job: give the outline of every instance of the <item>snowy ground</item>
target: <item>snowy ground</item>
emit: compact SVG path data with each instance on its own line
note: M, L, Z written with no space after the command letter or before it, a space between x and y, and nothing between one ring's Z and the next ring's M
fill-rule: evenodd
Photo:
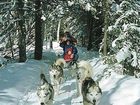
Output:
M39 84L39 76L41 71L43 71L46 75L48 82L49 80L49 76L48 72L50 64L54 61L57 56L55 55L62 52L62 48L61 50L55 42L54 46L54 50L46 50L46 47L44 47L44 59L40 61L38 61L31 59L24 63L19 63L9 64L6 66L0 68L0 105L39 105L39 101L37 96L36 93L37 87ZM99 61L97 53L89 52L87 52L84 48L80 48L82 49L79 49L79 53L80 59L89 60L93 68L94 73L93 78L96 80L100 80L99 83L103 93L99 105L140 105L140 79L137 79L133 77L120 75L113 72L112 72L107 76L99 79L98 75L102 73L108 66L103 64L102 61ZM76 97L76 82L74 78L69 78L68 71L65 71L65 81L61 86L60 95L54 97L54 105L82 105L82 97Z

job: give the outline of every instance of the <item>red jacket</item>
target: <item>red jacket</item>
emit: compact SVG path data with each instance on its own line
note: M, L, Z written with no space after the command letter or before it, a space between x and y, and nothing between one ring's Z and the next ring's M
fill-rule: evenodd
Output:
M64 59L67 63L68 62L73 60L73 55L72 57L73 52L73 48L71 47L70 49L69 47L64 55Z

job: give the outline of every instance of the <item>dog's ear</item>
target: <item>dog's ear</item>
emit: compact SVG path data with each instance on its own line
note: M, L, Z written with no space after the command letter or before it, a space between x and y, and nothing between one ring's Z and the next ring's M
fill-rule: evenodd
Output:
M62 67L58 65L56 66L57 70L62 70Z
M53 64L53 68L56 69L57 69L57 65Z
M99 81L95 81L95 82L99 87Z
M52 64L50 68L54 68L55 66L55 64Z
M90 88L93 82L91 77L86 77L85 79L85 83L87 86L87 88Z
M51 71L53 67L53 63L52 65L49 65L49 71Z
M54 64L50 65L53 67L56 65Z
M57 59L55 59L53 64L56 64Z
M87 85L87 89L89 89L91 85L89 82Z
M98 92L96 93L101 93L102 95L102 91L100 87L99 86L95 86L94 89Z
M44 82L45 78L45 76L42 72L40 75L41 83L43 85L45 81Z
M48 83L48 82L45 77L45 74L41 73L40 76L42 86L44 83Z
M45 75L42 73L41 72L40 77L41 79L45 79Z

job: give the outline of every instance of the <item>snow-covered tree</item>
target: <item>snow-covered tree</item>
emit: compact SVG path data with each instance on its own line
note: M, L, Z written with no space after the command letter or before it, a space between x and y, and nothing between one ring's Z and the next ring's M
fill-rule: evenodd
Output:
M34 14L33 16L34 11L33 8L33 3L30 1L26 0L22 0L22 4L22 8L18 6L18 4L21 5L21 3L17 3L19 2L16 0L1 0L0 3L0 28L0 46L1 44L0 48L2 49L2 55L0 56L8 56L13 58L17 57L18 59L21 56L23 56L23 51L22 52L21 50L19 55L16 54L19 52L19 49L23 50L23 49L25 50L26 48L22 46L23 42L24 42L24 46L27 45L26 47L27 47L32 44L33 40L33 29L34 25L33 20L34 22L33 18ZM23 33L22 34L24 33L24 35L20 35L22 37L20 38L19 39L19 33ZM22 24L19 23L23 22L22 23ZM22 38L23 36L25 37L23 38ZM17 46L20 45L20 47ZM22 32L20 31L22 30ZM26 40L24 39L26 38ZM24 41L22 41L23 39ZM25 56L24 58L26 58ZM22 29L21 28L22 26ZM26 37L25 36L26 35Z
M111 50L110 53L110 54L114 54L117 61L119 63L123 64L123 65L126 70L125 74L126 73L132 75L134 75L133 74L135 70L140 70L140 25L139 27L140 21L140 12L139 14L140 9L140 5L138 1L136 0L124 0L120 3L121 4L117 6L118 8L115 15L114 14L115 20L113 25L112 25L108 28L108 32L109 34L112 39L112 46L110 45Z

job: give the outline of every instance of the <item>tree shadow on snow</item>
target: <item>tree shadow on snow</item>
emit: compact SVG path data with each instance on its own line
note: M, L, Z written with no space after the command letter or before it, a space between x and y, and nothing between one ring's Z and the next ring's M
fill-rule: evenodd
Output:
M134 105L140 105L140 98L133 104Z
M110 98L111 100L112 95L114 95L120 87L123 82L127 80L125 79L128 79L128 77L126 76L124 77L118 81L117 80L116 86L108 91L103 91L101 99L99 103L99 105L112 105L115 103L111 103ZM136 105L138 105L137 103Z
M55 100L55 101L53 105L71 105L71 100L72 102L73 97L75 97L75 94L72 94L68 96L64 96L63 99L62 99L58 101ZM65 97L65 98L64 99L64 97Z

